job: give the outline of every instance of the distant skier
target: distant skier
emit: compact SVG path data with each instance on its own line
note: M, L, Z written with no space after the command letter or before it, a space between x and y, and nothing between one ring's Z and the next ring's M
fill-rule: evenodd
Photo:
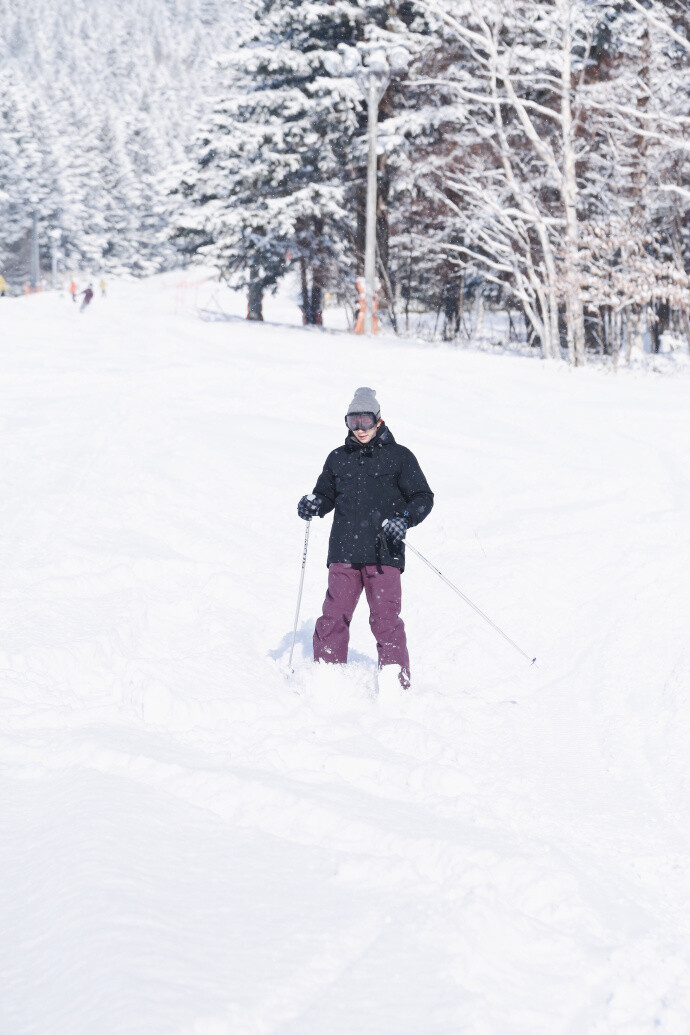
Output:
M76 303L77 290L77 286L76 282L72 279L69 286L69 292L72 298L73 303Z
M0 297L4 297L7 293L8 287L7 283L1 273L0 276Z
M80 308L80 312L83 312L88 306L92 299L94 294L93 289L90 283L85 290L80 294L83 295L83 300Z
M106 282L102 278L99 284L99 285L101 292L101 296L104 297L106 296Z
M433 507L433 495L413 453L397 443L381 418L379 404L372 388L358 388L345 416L348 433L345 444L329 454L312 494L299 500L298 515L306 520L335 511L328 552L328 588L321 617L317 620L313 640L314 661L347 663L350 622L363 588L370 608L370 626L376 639L379 669L392 670L403 689L410 687L410 668L404 625L401 616L401 574L404 569L404 538L408 528L420 523Z

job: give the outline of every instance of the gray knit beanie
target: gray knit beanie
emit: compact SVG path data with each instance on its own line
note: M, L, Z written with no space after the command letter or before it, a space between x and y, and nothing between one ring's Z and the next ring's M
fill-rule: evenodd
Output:
M380 413L380 407L376 397L375 390L367 387L360 387L356 391L347 411L348 414L357 413L373 413L378 420Z

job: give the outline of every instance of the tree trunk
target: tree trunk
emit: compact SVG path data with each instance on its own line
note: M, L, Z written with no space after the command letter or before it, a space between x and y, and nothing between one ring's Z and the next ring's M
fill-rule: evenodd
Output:
M312 282L310 312L311 324L318 326L323 325L323 308L324 280L323 269L319 264L312 267Z
M619 360L621 347L622 314L619 310L611 313L612 337L612 352L614 369L617 368Z
M538 276L533 263L531 263L531 280L539 301L542 310L543 324L543 329L538 332L542 340L542 349L544 358L561 358L559 326L558 328L557 271L551 243L546 226L541 221L536 227L542 251L543 264L546 275L545 279Z
M475 301L475 323L474 334L475 338L479 338L483 332L484 322L484 301L482 291L480 287L477 291Z
M572 73L570 7L568 0L559 0L562 31L562 53L561 112L563 143L563 199L565 211L566 231L565 253L566 315L568 352L572 363L577 366L585 365L585 341L584 310L578 269L579 233L577 209L578 191L577 186L571 104L572 84Z
M652 306L652 316L650 320L650 346L652 354L657 354L660 352L661 322L659 316L659 306Z
M536 297L537 311L532 307L528 307L525 300L523 299L526 317L529 321L535 336L539 341L543 357L547 359L556 358L560 353L556 351L558 342L557 331L555 338L552 329L552 320L550 304L545 287L535 277L534 288Z
M302 314L303 324L309 326L322 325L323 294L324 277L322 269L319 265L311 266L311 290L309 284L309 275L310 269L305 258L300 258L300 265L301 293L302 301L300 307Z
M299 261L300 269L301 295L302 300L300 308L301 309L303 324L308 324L308 315L310 307L310 303L307 272L307 266L306 259L302 257Z
M682 309L681 312L682 325L686 340L689 352L690 350L690 317L686 309Z
M670 322L670 305L666 299L657 303L653 308L656 318L650 322L650 328L652 347L652 352L656 354L660 353L661 339L661 335L669 328Z
M248 290L248 305L247 320L254 321L263 321L262 303L263 301L263 286L258 278L251 278Z
M411 244L410 247L410 251L408 254L407 281L405 296L405 327L406 331L409 331L409 311L411 292L412 259L411 248Z
M443 340L447 341L452 340L457 332L460 304L460 287L459 282L456 278L452 278L444 283L442 300L444 316Z
M611 306L605 305L602 310L603 314L604 330L605 353L608 357L613 355L613 312Z

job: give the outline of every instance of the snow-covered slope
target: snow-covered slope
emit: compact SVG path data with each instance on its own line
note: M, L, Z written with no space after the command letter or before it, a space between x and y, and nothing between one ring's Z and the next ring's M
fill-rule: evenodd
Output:
M458 1035L637 1035L686 1033L690 1008L690 883L688 570L688 379L557 369L541 362L285 327L283 303L269 301L265 326L246 325L241 298L223 300L238 319L203 323L194 307L214 308L218 286L178 274L137 284L117 283L81 317L65 295L0 301L3 437L0 782L0 1031L13 1035L264 1035ZM285 675L305 528L294 513L298 497L310 490L327 452L344 438L343 408L359 384L375 386L395 437L415 451L436 493L436 508L409 539L540 663L532 669L412 556L403 581L415 692L386 706L375 698L374 648L363 609L353 622L351 667L315 672L308 660L310 634L324 594L328 519L313 526L294 678Z

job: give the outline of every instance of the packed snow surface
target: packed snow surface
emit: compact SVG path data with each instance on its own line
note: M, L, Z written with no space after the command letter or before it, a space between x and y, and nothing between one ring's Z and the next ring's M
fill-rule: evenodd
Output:
M264 326L243 321L243 302L188 274L115 284L82 315L65 294L0 300L2 379L2 679L0 745L0 1032L10 1035L645 1035L687 1035L690 1023L690 735L688 377L578 371L532 359L289 327L295 306L268 300ZM298 497L311 490L327 453L343 441L345 406L358 385L374 386L393 434L415 452L436 494L435 509L409 540L539 663L532 668L416 558L409 555L403 586L414 686L406 696L377 698L374 646L363 601L352 625L351 662L345 669L315 667L309 660L312 628L324 595L329 519L313 522L293 677L287 666L305 530L295 511ZM210 321L219 303L232 319Z

